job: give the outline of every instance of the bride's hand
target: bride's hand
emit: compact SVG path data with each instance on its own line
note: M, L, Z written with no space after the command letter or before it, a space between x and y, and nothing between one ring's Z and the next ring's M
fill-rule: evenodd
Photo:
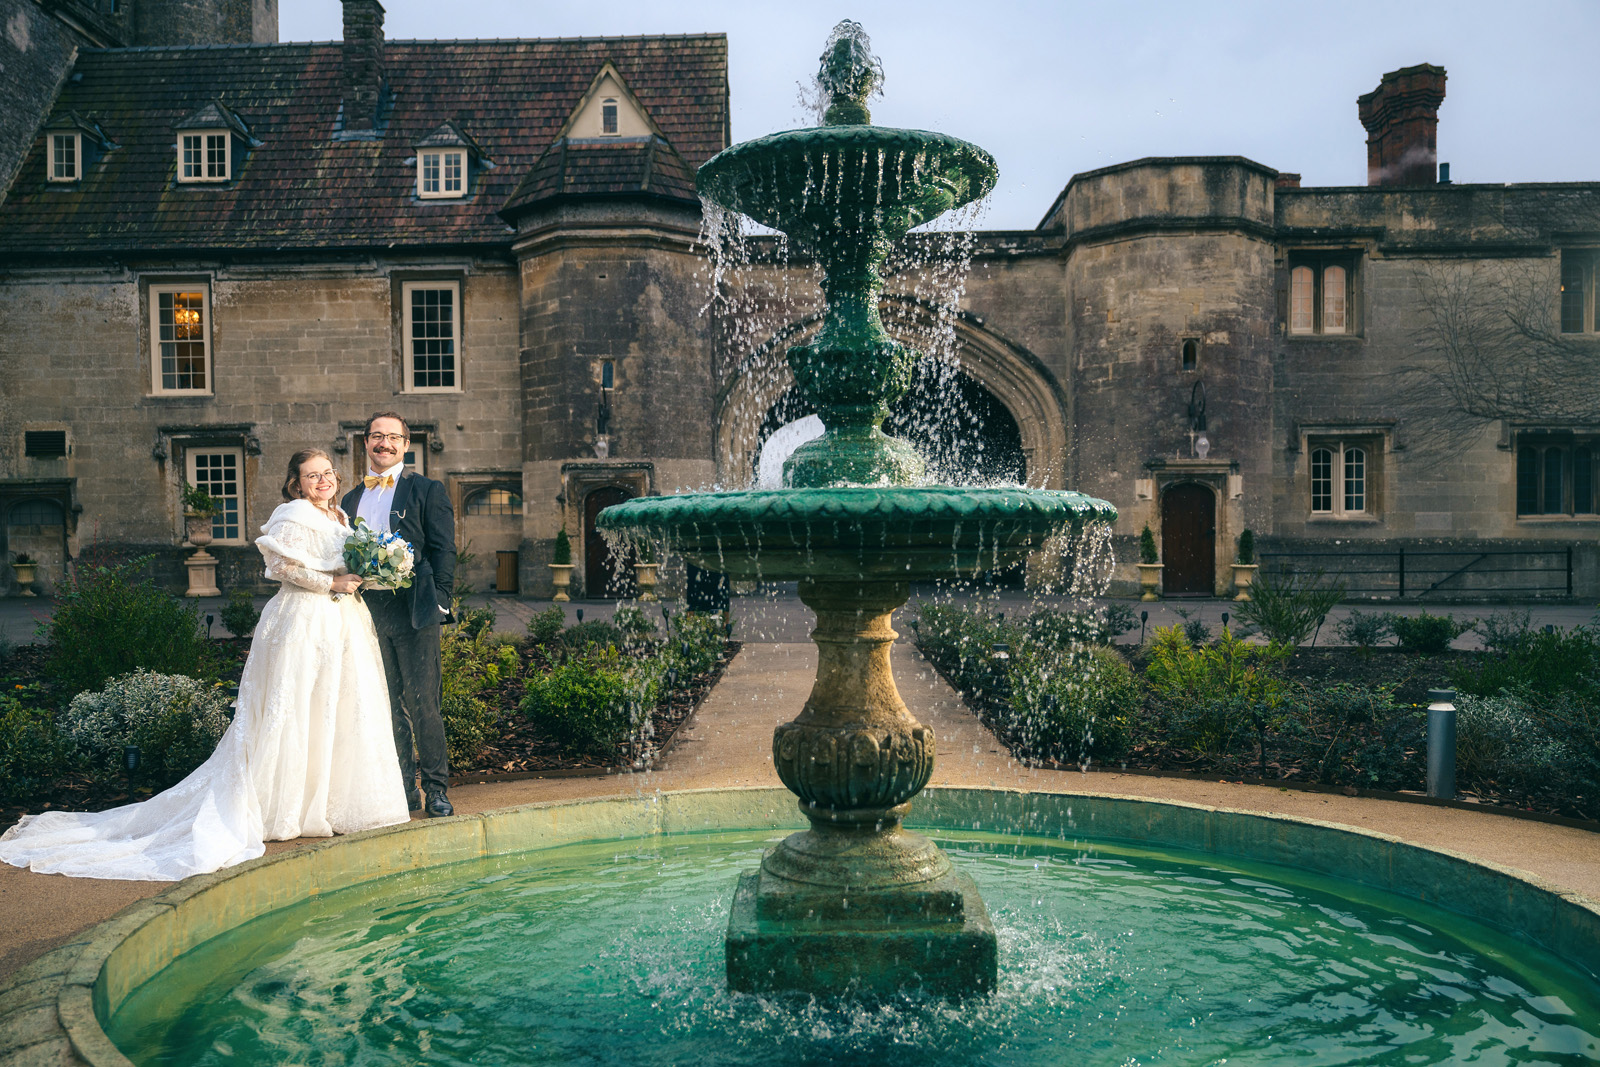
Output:
M353 574L338 575L332 579L332 592L342 594L354 593L358 590L362 582L361 578Z

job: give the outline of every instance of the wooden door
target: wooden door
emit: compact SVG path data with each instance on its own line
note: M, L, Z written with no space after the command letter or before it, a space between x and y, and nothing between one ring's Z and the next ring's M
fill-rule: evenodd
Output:
M605 486L589 492L584 501L584 596L593 599L622 599L636 595L635 577L629 560L619 566L608 545L595 526L600 511L633 498L636 494L632 489L619 486Z
M1196 484L1181 484L1167 489L1162 500L1162 537L1163 591L1166 596L1211 596L1215 594L1215 541L1216 531L1215 496L1209 488Z

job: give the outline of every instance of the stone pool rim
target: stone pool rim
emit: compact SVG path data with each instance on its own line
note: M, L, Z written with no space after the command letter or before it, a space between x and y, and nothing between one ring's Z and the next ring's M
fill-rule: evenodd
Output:
M183 882L85 931L77 940L24 966L0 986L0 1067L38 1062L133 1067L102 1027L132 991L183 952L267 912L314 896L395 874L501 854L589 841L641 839L668 833L794 828L804 824L791 793L781 788L689 790L570 801L545 801L446 819L421 821L317 842ZM1526 872L1411 843L1387 834L1329 822L1250 810L1074 790L1028 790L929 787L917 800L907 825L934 830L999 832L1046 838L1064 830L1067 840L1182 849L1230 860L1287 866L1441 907L1536 945L1593 980L1600 980L1600 904Z

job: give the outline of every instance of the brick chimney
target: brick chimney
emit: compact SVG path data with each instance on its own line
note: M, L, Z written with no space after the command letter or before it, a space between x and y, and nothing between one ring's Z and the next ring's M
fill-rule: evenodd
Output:
M1384 74L1377 89L1358 98L1360 120L1368 133L1368 185L1435 185L1437 156L1436 137L1438 108L1445 96L1446 71L1437 65L1421 64Z
M383 83L384 10L379 0L343 0L343 129L348 132L373 130L377 119Z

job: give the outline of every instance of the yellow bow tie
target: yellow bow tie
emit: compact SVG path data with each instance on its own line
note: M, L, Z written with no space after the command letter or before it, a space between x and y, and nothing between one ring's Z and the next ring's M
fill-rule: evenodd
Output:
M363 480L366 489L373 489L380 488L387 489L392 487L395 483L395 478L391 475L378 476L372 475L366 475Z

